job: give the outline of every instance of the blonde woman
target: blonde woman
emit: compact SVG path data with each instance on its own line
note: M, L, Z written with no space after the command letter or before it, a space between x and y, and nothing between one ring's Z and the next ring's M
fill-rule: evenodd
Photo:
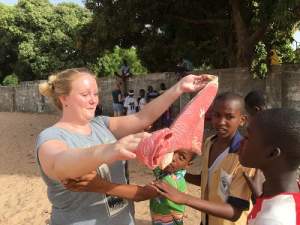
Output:
M208 76L199 76L191 75L184 78L160 96L149 103L139 112L133 115L117 117L94 116L95 109L99 101L98 96L99 91L94 74L83 68L76 68L63 71L49 77L48 82L42 83L39 88L42 95L52 98L57 107L62 111L61 116L57 123L41 132L37 138L36 153L38 163L42 177L48 187L48 197L52 205L51 225L133 225L134 221L130 209L128 200L110 196L104 194L83 192L79 193L66 190L61 181L68 179L75 179L92 171L96 171L104 178L109 181L122 184L126 183L124 160L136 158L134 152L141 139L150 134L144 133L138 133L154 122L182 93L200 90L205 84Z

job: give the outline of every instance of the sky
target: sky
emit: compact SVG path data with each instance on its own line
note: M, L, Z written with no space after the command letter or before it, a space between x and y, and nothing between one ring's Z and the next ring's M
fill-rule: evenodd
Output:
M298 42L298 47L299 49L300 41L300 30L296 31L298 32L295 32L294 36L293 34L294 39ZM296 49L296 44L294 41L292 44L293 49Z
M83 6L82 0L50 0L51 3L55 4L63 2L73 2ZM0 0L1 3L9 4L12 5L17 3L19 1L17 0Z

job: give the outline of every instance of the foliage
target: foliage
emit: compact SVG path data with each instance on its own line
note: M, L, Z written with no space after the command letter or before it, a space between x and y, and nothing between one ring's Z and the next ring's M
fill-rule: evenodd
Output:
M291 34L300 17L300 0L253 0L244 2L240 0L221 0L217 1L193 0L166 0L162 1L140 0L85 0L86 9L74 4L66 3L55 5L50 4L48 0L20 0L16 6L8 6L0 3L0 82L8 75L14 73L18 76L19 80L26 80L43 79L54 71L72 67L88 66L100 75L110 75L119 69L122 58L127 58L134 74L140 74L145 73L145 67L150 71L173 71L180 58L184 57L192 62L195 68L222 68L238 66L250 66L255 73L257 77L264 77L266 72L268 59L264 57L263 47L268 55L271 48L275 48L282 59L283 63L296 63L299 57L291 50L290 45L292 41Z
M55 5L50 4L48 0L20 0L16 6L7 6L0 3L0 67L3 74L2 79L5 74L15 73L21 80L26 80L43 79L51 73L57 70L64 69L70 67L82 66L86 64L80 50L77 45L78 31L90 21L91 15L89 11L77 5L66 3Z
M12 75L7 75L4 79L2 83L4 86L17 86L19 82L18 77L14 74L10 74Z
M114 75L115 72L119 73L119 71L122 65L123 60L124 58L127 62L130 68L133 75L139 75L146 74L147 72L146 68L142 66L141 62L138 58L136 50L136 48L132 47L128 49L123 49L118 46L115 46L112 52L105 51L107 52L101 57L97 58L97 62L95 64L91 64L90 67L92 71L100 76L107 76Z
M270 48L275 40L279 43L277 47L282 55L283 62L291 62L293 57L287 47L284 43L290 44L291 40L289 35L294 25L299 21L300 13L299 0L282 1L278 0L253 0L245 2L238 0L222 0L213 2L201 0L192 0L188 1L180 0L176 1L172 0L158 1L142 0L125 0L121 1L103 0L86 0L86 7L93 12L93 19L90 25L90 40L98 40L91 52L101 52L105 49L112 49L116 44L123 48L127 48L135 45L142 60L150 71L158 71L173 70L180 57L186 58L193 62L194 66L209 65L214 68L234 66L249 66L256 56L255 47L261 40L266 46L266 51L269 52Z
M252 73L254 78L259 78L264 79L266 76L268 71L267 66L267 56L268 56L265 45L261 42L260 42L256 45L255 49L255 53L257 57L253 59L250 70Z

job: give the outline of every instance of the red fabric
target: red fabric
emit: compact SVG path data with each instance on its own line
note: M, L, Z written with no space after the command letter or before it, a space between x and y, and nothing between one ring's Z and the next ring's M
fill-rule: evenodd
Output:
M148 167L152 169L158 166L162 160L164 155L169 152L173 152L179 149L185 149L193 151L199 154L201 153L202 141L203 135L205 114L217 94L218 86L217 79L208 83L185 107L178 117L173 123L169 129L167 128L154 132L152 136L141 141L136 151L137 158Z
M150 168L153 169L158 166L164 154L169 150L171 146L170 139L172 136L172 131L168 128L166 128L152 133L152 135L148 138L146 138L140 143L136 152L137 159L142 162Z

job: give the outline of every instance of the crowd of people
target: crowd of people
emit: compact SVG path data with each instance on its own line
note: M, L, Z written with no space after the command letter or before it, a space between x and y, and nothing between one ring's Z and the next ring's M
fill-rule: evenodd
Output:
M172 103L184 93L200 91L210 80L208 75L186 75L168 89L161 83L161 91L156 91L150 86L139 91L139 97L135 98L133 89L129 91L125 99L117 83L112 93L114 117L94 116L95 110L99 102L99 91L95 77L91 72L83 68L74 68L50 76L47 82L40 84L40 92L45 96L51 97L62 113L58 122L40 133L36 145L37 162L43 179L48 189L48 197L52 205L51 224L56 225L70 224L77 225L135 225L132 201L141 201L149 199L152 225L169 225L184 224L184 214L186 205L202 212L201 224L206 225L220 225L225 224L248 225L299 225L300 217L300 198L297 169L300 163L300 112L293 109L267 109L264 95L257 91L250 92L245 98L235 93L228 92L219 94L210 108L210 119L206 121L212 124L215 134L205 139L202 151L201 173L197 174L186 173L186 169L192 164L195 154L188 149L177 149L170 164L164 169L154 168L154 182L146 185L130 185L126 171L126 160L135 159L135 151L141 140L150 136L146 130L171 107ZM201 186L201 197L189 195L186 191L186 182ZM248 128L244 137L239 130L242 126Z
M136 97L134 89L130 89L127 93L123 93L121 86L122 84L117 80L114 88L112 92L112 96L113 104L112 102L113 111L113 115L115 116L128 115L136 113L142 110L145 105L164 93L165 90L167 89L165 83L160 83L160 90L155 90L151 84L147 88L147 93L145 89L139 89L138 97ZM170 106L155 123L151 126L152 130L156 130L161 128L170 126L172 119L172 106Z

